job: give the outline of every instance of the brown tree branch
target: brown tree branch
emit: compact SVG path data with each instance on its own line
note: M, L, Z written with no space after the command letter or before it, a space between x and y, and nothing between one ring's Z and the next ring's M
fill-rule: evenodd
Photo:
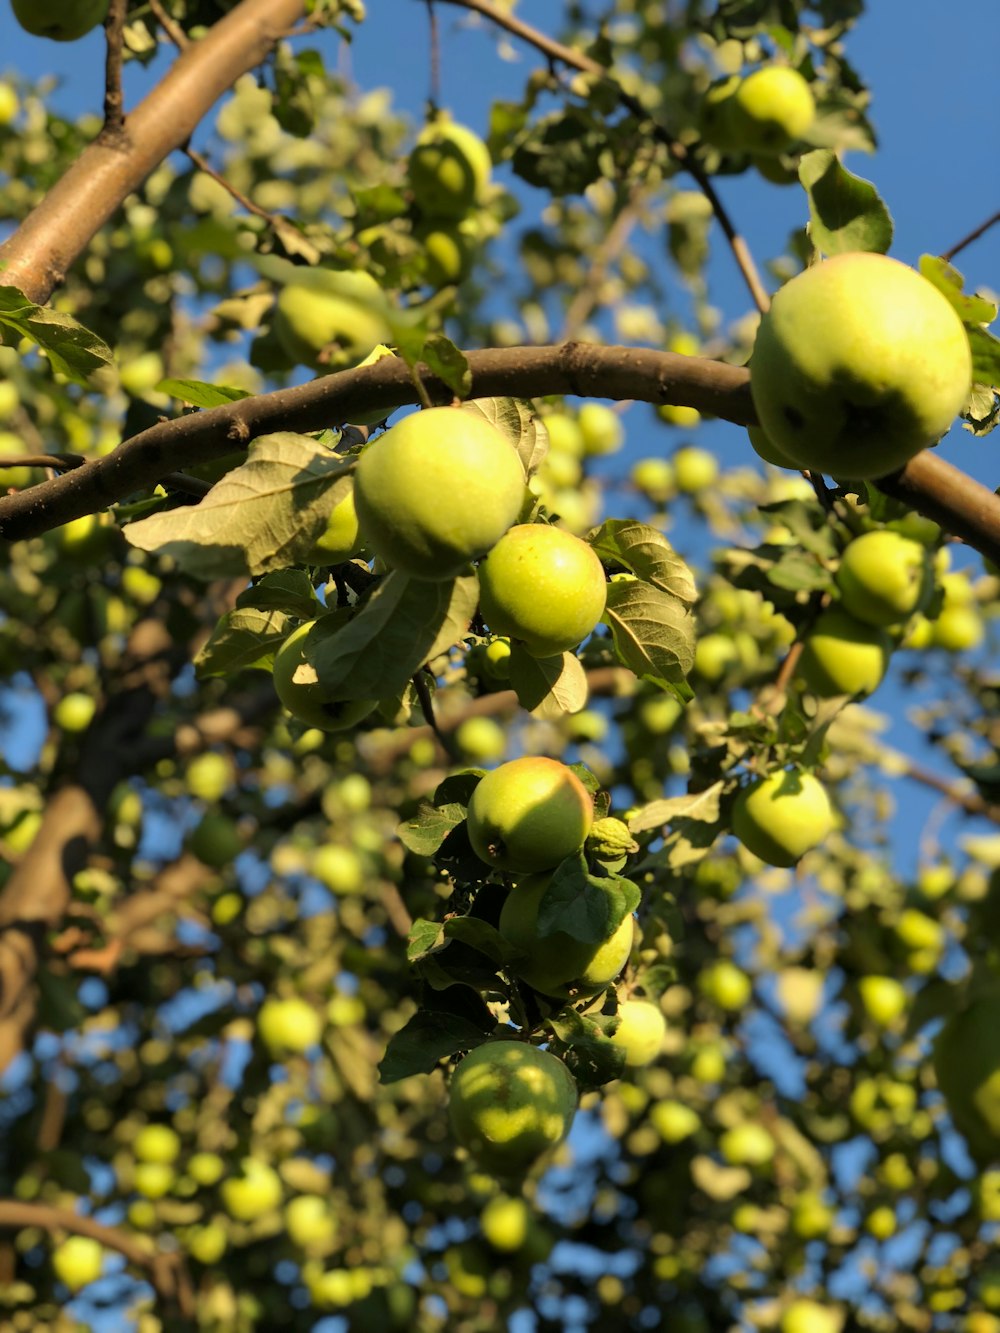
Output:
M189 39L183 30L166 11L160 0L148 0L150 11L167 36L179 50L185 50L190 44Z
M114 143L100 137L88 146L0 250L0 264L5 265L4 282L19 288L29 299L43 304L100 228L113 216L122 202L168 154L184 145L204 116L240 75L257 65L305 11L307 0L244 0L214 25L203 39L186 47L161 83L130 113Z
M619 102L640 121L651 125L653 137L664 146L673 161L690 175L708 200L725 236L741 274L755 304L762 313L768 309L770 298L757 270L745 240L738 232L711 180L686 146L672 136L666 128L653 121L641 102L618 85L607 68L581 52L556 41L505 10L498 9L488 0L441 0L480 14L539 50L551 62L558 62L603 80L613 89Z
M181 1255L179 1251L150 1251L126 1232L65 1208L0 1198L0 1229L39 1228L50 1233L64 1231L96 1240L106 1248L122 1254L129 1263L146 1273L160 1300L166 1304L177 1306L184 1318L193 1319L195 1312L194 1292Z
M111 0L105 23L106 43L107 47L105 85L103 138L108 142L119 142L124 119L124 107L122 85L123 48L127 0Z
M993 226L1000 222L1000 209L990 217L967 234L960 240L948 249L941 253L941 258L949 262L962 250L980 237Z

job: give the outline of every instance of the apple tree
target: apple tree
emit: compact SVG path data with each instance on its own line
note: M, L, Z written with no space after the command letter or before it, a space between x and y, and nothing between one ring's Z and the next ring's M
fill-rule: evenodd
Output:
M990 660L1000 613L1000 498L973 478L998 415L996 309L973 248L995 216L940 253L892 256L893 218L879 191L873 96L850 59L861 0L549 6L542 17L498 0L398 0L366 10L357 0L12 0L0 22L61 74L84 51L93 63L88 105L67 112L54 78L0 81L0 1235L0 1323L8 1329L674 1329L695 1332L1000 1331L1000 962L1000 683ZM417 9L426 25L425 109L384 89L374 52ZM443 94L442 65L474 40L506 78L473 127ZM755 260L731 203L752 180L797 220Z

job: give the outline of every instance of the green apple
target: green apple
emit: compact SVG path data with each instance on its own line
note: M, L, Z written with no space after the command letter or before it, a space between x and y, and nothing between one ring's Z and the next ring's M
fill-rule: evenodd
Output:
M797 668L797 674L806 688L821 697L867 695L877 689L885 675L893 645L892 639L885 630L860 621L841 608L833 607L821 613L807 634Z
M710 632L699 637L696 642L694 668L697 674L707 681L713 683L717 682L725 676L729 668L740 660L739 650L731 635L721 632Z
M715 455L706 450L689 444L677 450L672 459L676 487L680 492L691 495L697 495L710 489L717 481L719 470L718 462Z
M748 427L748 435L749 441L756 454L764 461L774 466L783 468L794 469L797 465L790 460L774 443L767 434L759 426Z
M225 1169L225 1165L222 1158L216 1153L201 1151L193 1154L187 1163L186 1170L187 1174L199 1185L207 1187L217 1183L223 1176Z
M172 1189L176 1179L176 1173L173 1166L159 1162L140 1161L136 1164L133 1176L135 1190L149 1200L161 1199Z
M865 1220L865 1228L872 1236L881 1241L889 1240L895 1233L898 1225L895 1210L886 1204L874 1209Z
M752 397L760 425L778 448L797 466L842 477L874 478L891 473L945 433L964 404L971 381L971 353L966 331L948 299L916 271L883 255L859 252L837 255L802 272L778 291L760 323L750 365Z
M327 1020L333 1027L345 1027L356 1026L364 1021L366 1010L364 1002L360 996L354 995L339 994L333 996L330 1000L327 1007Z
M76 41L104 20L108 10L109 0L11 0L11 7L15 17L22 28L30 34L49 38L58 41Z
M891 1027L906 1011L908 1004L907 993L902 983L893 977L874 975L868 975L861 978L858 983L859 994L866 1014L878 1027Z
M978 996L964 1009L947 1020L934 1043L933 1063L939 1089L944 1097L955 1128L963 1135L974 1158L985 1164L993 1164L1000 1155L1000 1026L997 1022L997 993L988 991Z
M306 561L310 564L329 565L340 563L351 559L358 554L363 544L355 503L353 485L345 496L334 506L324 531L317 540Z
M789 966L778 972L775 977L777 1000L786 1018L793 1024L808 1025L816 1017L822 1006L825 974L817 969L798 966Z
M937 618L930 622L930 645L951 652L960 652L974 649L980 645L984 637L984 626L978 610L974 606L945 605Z
M438 581L449 580L466 571L471 561L487 553L517 519L525 496L525 478L522 463L506 437L479 413L445 406L416 412L404 418L362 451L355 474L355 502L365 540L386 564L414 577Z
M7 467L0 468L0 495L10 490L21 490L42 479L44 474L41 470L23 466L12 465ZM22 437L10 431L0 431L0 457L13 459L27 455L31 452Z
M745 1008L752 996L752 982L748 975L734 963L727 959L720 959L702 969L697 978L698 989L704 996L728 1012L736 1012Z
M635 928L632 916L627 913L607 939L596 943L586 943L560 931L541 937L538 932L538 913L552 877L547 873L521 879L507 894L499 919L499 933L522 956L512 964L512 970L533 989L553 998L564 999L593 995L603 990L619 975L631 952ZM608 879L606 889L609 916L619 905L620 896L614 880Z
M207 866L216 869L221 869L231 864L244 848L244 840L235 822L223 814L208 812L187 838L187 845L190 851Z
M456 1140L469 1151L482 1168L497 1175L522 1176L542 1153L561 1142L569 1132L577 1106L577 1086L565 1064L554 1055L519 1041L491 1040L477 1047L462 1060L452 1076L449 1092L449 1118Z
M758 1167L767 1165L774 1157L776 1146L774 1139L764 1126L758 1123L748 1121L727 1129L719 1138L719 1149L725 1161L732 1165L741 1165Z
M674 469L672 463L666 458L649 457L640 460L632 467L629 476L632 485L654 503L663 503L676 492Z
M53 720L62 731L68 733L80 733L86 730L93 718L97 707L96 700L89 695L81 692L72 692L60 698L53 711Z
M494 1249L504 1253L516 1253L523 1248L528 1238L531 1220L530 1208L524 1199L501 1194L491 1199L484 1208L480 1216L480 1223L483 1236Z
M780 1333L840 1333L843 1326L843 1318L839 1311L809 1299L801 1298L792 1301L786 1308L781 1316Z
M297 628L284 642L275 654L272 678L275 690L281 703L293 717L309 726L328 731L343 730L355 725L373 711L377 700L352 700L330 701L315 671L306 660L307 640L318 621L308 621Z
M565 412L554 411L549 413L541 419L548 435L549 448L553 451L567 454L579 460L585 455L586 447L583 432L577 419Z
M551 657L575 647L594 630L605 610L607 584L602 564L591 546L573 534L545 524L522 524L509 528L479 565L480 611L489 629L522 644L529 654L537 658Z
M844 551L836 577L843 608L857 619L877 627L893 626L906 621L911 615L924 609L932 591L932 577L929 553L924 545L888 529L866 532L851 541Z
M228 1246L228 1236L225 1228L220 1222L212 1222L192 1227L183 1237L183 1244L188 1253L198 1262L207 1266L214 1266L224 1255Z
M163 1124L149 1124L140 1129L132 1144L134 1154L139 1161L169 1165L175 1162L181 1150L181 1141L179 1135L171 1126Z
M666 1031L666 1020L660 1007L649 1000L629 999L619 1004L618 1011L619 1024L610 1038L614 1044L625 1051L625 1065L631 1068L641 1067L652 1063L659 1054Z
M467 813L468 836L474 851L485 863L503 870L528 873L550 869L582 847L593 823L593 801L584 784L568 766L546 757L527 756L510 761L486 774L474 788Z
M365 272L305 269L301 277L283 287L276 300L273 316L274 333L286 354L297 363L326 371L343 369L357 364L378 345L386 343L390 336L385 296L375 279Z
M798 1195L793 1206L790 1219L793 1232L801 1239L807 1241L827 1236L835 1218L835 1210L823 1201L819 1193L815 1191L807 1190Z
M583 438L584 452L587 456L601 456L617 452L623 446L625 435L620 414L604 404L587 402L580 408L577 418L577 423Z
M727 129L740 148L756 154L780 154L801 138L812 124L815 114L815 102L808 82L798 71L786 66L772 66L755 71L739 82L727 104Z
M475 248L472 239L456 227L442 224L417 227L415 235L423 250L423 269L428 283L436 289L460 283L467 275L471 266Z
M806 852L820 844L834 827L834 814L824 787L813 774L794 770L776 770L764 777L757 778L739 792L732 809L732 831L748 850L768 864L783 867L794 865Z
M649 1113L650 1122L663 1141L669 1144L676 1144L693 1135L700 1128L701 1121L697 1112L689 1106L679 1101L666 1099L655 1103Z
M227 1177L219 1187L223 1204L230 1216L238 1221L251 1222L277 1209L281 1201L283 1192L281 1181L276 1171L266 1163L250 1157L241 1160L241 1175Z
M490 717L472 717L465 720L456 728L455 739L464 757L474 762L492 761L502 757L507 747L507 735L505 729Z
M442 117L428 124L421 133L408 161L408 179L416 204L424 216L430 218L455 219L463 217L482 199L489 184L492 167L489 151L481 139L468 127L452 122Z
M103 513L83 515L53 530L50 537L61 555L83 564L95 563L107 556L114 541L116 530L109 515Z
M303 1194L291 1199L284 1209L285 1229L293 1244L303 1249L328 1246L336 1239L338 1232L337 1222L331 1211L329 1200L318 1194Z
M283 998L271 996L267 998L261 1006L257 1016L257 1032L271 1054L302 1053L314 1047L319 1041L323 1028L323 1017L305 998L297 996Z
M326 842L316 848L311 861L311 873L327 888L338 895L349 895L363 893L366 881L365 866L361 857L354 848Z
M12 123L18 114L20 103L14 87L8 81L0 81L0 126L6 126ZM0 410L0 418L9 415L9 411ZM0 384L0 391L6 386ZM15 390L15 406L16 404L16 388Z
M53 1248L52 1255L52 1264L57 1277L73 1292L78 1291L100 1277L103 1263L103 1248L97 1240L89 1237L73 1235Z
M187 788L191 795L210 804L218 802L232 787L236 779L236 768L229 757L215 751L207 751L191 759L185 774Z
M162 589L162 580L149 570L135 565L128 565L123 570L121 576L121 586L124 593L136 604L143 607L151 605L158 597Z

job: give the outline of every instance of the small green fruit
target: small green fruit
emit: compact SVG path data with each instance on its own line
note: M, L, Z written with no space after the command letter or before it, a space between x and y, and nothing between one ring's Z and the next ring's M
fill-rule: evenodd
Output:
M729 1012L735 1012L745 1008L752 996L752 983L748 975L734 963L727 959L720 959L701 970L696 982L701 993L721 1008Z
M282 644L275 656L273 667L273 682L278 698L291 715L307 725L329 731L343 730L356 724L374 710L377 700L351 700L331 701L326 698L322 684L306 658L307 639L317 625L318 621L309 621L300 626Z
M100 1277L103 1263L103 1248L98 1241L89 1237L74 1235L57 1245L52 1251L52 1264L57 1277L73 1292L78 1291Z
M162 1124L149 1124L140 1129L133 1142L133 1152L139 1161L169 1165L175 1162L180 1152L181 1142L179 1135L172 1127Z
M795 864L806 852L820 844L832 830L834 823L833 811L824 787L813 775L802 772L777 770L742 789L736 798L732 813L732 831L746 848L768 864L785 867Z
M713 454L706 450L695 446L684 446L673 455L672 460L676 487L680 492L691 495L696 495L706 491L714 485L718 478L719 469L717 460Z
M933 1063L939 1089L943 1095L955 1127L965 1138L973 1157L985 1164L992 1164L1000 1155L1000 1026L997 1022L997 995L989 992L979 996L967 1007L947 1020L937 1037L933 1050Z
M310 1049L318 1043L323 1029L323 1020L321 1014L303 998L296 996L286 998L270 997L262 1004L257 1017L257 1029L261 1039L272 1054L302 1053Z
M217 1183L223 1176L225 1169L225 1165L222 1158L216 1153L202 1151L192 1155L186 1166L186 1173L199 1185L207 1187Z
M286 1231L293 1244L302 1249L327 1246L335 1240L338 1232L336 1220L331 1212L329 1200L317 1194L304 1194L296 1197L287 1204L284 1211Z
M228 1236L225 1228L219 1222L213 1222L193 1227L184 1237L184 1246L193 1259L206 1266L212 1266L218 1263L228 1248Z
M456 1140L467 1149L483 1168L498 1175L522 1176L542 1153L561 1142L568 1133L576 1111L577 1087L565 1064L550 1053L517 1041L489 1041L471 1051L454 1071L449 1090L449 1117Z
M776 1146L772 1136L763 1125L751 1122L747 1122L731 1127L722 1134L719 1141L719 1150L729 1164L759 1167L767 1165L774 1157Z
M614 1044L625 1051L625 1065L630 1068L642 1067L653 1062L659 1054L666 1031L666 1021L661 1009L649 1000L631 999L620 1003L618 1010L619 1023L611 1038Z
M475 787L468 808L468 835L474 851L487 864L503 870L528 873L550 869L582 847L593 822L593 800L581 781L568 766L544 757L525 757L510 761L486 774Z
M798 676L806 688L821 697L832 697L838 695L865 696L877 689L886 674L893 645L892 640L886 631L858 620L844 610L834 607L825 611L820 615L807 635L797 669Z
M109 0L11 0L11 8L17 21L26 32L58 41L69 42L77 40L104 21L108 8ZM93 1241L86 1241L90 1246L98 1243Z
M638 461L631 469L630 480L633 486L655 503L664 503L675 491L675 478L673 465L668 459L649 457Z
M235 767L230 759L218 752L207 751L191 759L186 774L186 784L191 795L210 804L218 802L232 787L236 777Z
M366 878L364 864L358 853L352 848L328 842L318 847L313 856L311 864L312 874L327 888L338 895L349 895L363 892Z
M654 1104L649 1113L650 1122L663 1141L669 1144L676 1144L693 1135L699 1129L701 1122L699 1115L690 1107L681 1102L670 1100L664 1100Z
M845 549L836 578L844 609L858 620L877 627L898 625L926 607L932 588L930 560L926 547L891 530L884 529L866 533L854 539Z
M0 126L6 126L12 123L19 111L19 100L16 92L10 83L3 81L0 85ZM8 413L0 411L0 418Z
M860 979L858 983L859 994L866 1013L873 1023L881 1027L891 1027L907 1009L908 999L905 987L897 979L886 976L868 975Z
M554 656L575 647L594 630L605 610L606 581L602 564L591 546L572 534L545 524L520 524L509 529L479 565L480 611L491 630L520 642L531 655L538 658Z
M340 563L351 559L358 554L363 544L352 488L333 508L324 531L317 540L306 562L310 564L329 565Z
M415 201L424 217L454 219L464 217L484 195L490 181L492 165L489 151L481 139L468 127L441 119L427 125L421 133L408 161L408 177Z
M480 1219L483 1236L493 1248L503 1253L515 1253L521 1250L528 1238L531 1216L529 1207L525 1200L504 1195L498 1195L489 1201L483 1209Z
M64 733L77 734L85 731L90 724L96 711L96 700L90 696L81 692L73 692L64 696L56 705L53 712L53 720Z
M230 1216L239 1221L252 1222L277 1208L280 1204L283 1192L280 1178L271 1166L257 1159L245 1157L241 1164L241 1175L226 1178L219 1187L223 1204Z
M147 1199L154 1200L161 1198L170 1192L176 1180L176 1172L172 1166L157 1162L138 1162L134 1171L134 1183L136 1191Z
M189 836L187 842L189 850L206 865L214 869L221 869L231 864L243 849L244 844L242 836L236 824L224 814L208 813L202 819Z
M772 66L754 72L739 82L728 104L728 130L740 147L757 154L778 154L786 150L806 133L814 120L815 103L808 81L797 71L787 66Z
M502 757L507 747L507 735L503 727L491 718L481 717L473 717L465 720L456 729L455 738L461 752L469 761L478 762L495 760Z
M378 345L386 342L390 336L385 296L372 275L363 272L310 269L304 271L303 277L282 288L276 301L273 314L274 333L286 354L297 363L326 371L343 369L357 364Z
M620 415L611 408L603 404L588 402L581 407L576 419L583 438L585 454L589 456L601 456L617 452L624 444L624 429Z

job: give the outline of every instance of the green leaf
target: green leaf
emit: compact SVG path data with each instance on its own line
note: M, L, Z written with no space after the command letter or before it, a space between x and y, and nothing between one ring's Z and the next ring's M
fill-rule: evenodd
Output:
M973 362L973 383L993 389L1000 385L1000 341L986 329L978 328L968 329Z
M810 211L809 235L814 245L823 254L829 256L852 251L887 252L892 241L893 227L891 216L874 185L846 170L832 151L818 149L804 155L800 162L799 177L808 195Z
M196 380L168 378L160 381L155 390L170 396L188 404L201 408L212 408L234 402L251 396L248 391L226 386L217 386Z
M997 304L978 295L965 295L963 291L964 283L963 275L944 259L935 255L925 254L920 257L918 266L921 274L944 294L966 325L974 326L992 323L998 310Z
M685 678L693 667L695 646L695 624L688 608L678 598L637 579L609 583L604 621L611 628L616 658L639 678L667 686L683 701L693 696Z
M316 648L311 659L331 698L346 699L399 696L412 676L429 660L450 647L465 634L478 604L478 580L474 574L443 582L410 579L396 570L391 572L368 594L349 624Z
M471 391L472 377L467 359L457 346L442 334L432 333L427 338L424 344L422 356L430 370L447 384L458 398L466 398Z
M542 418L538 416L530 402L513 398L483 398L464 404L462 410L479 415L487 420L508 439L520 458L525 470L526 476L530 476L540 465L548 451L548 433Z
M457 940L487 956L494 964L502 964L513 955L513 951L496 928L481 918L467 915L448 918L443 924L443 933L446 938Z
M566 1008L549 1020L558 1041L556 1053L565 1061L581 1090L596 1088L620 1077L624 1070L626 1051L610 1039L609 1031L617 1025L617 1019L585 1016L570 1008Z
M422 918L416 918L413 923L409 932L407 948L407 959L412 963L429 952L436 944L441 933L441 923Z
M324 529L330 513L349 488L348 463L307 436L281 432L259 438L251 444L247 462L227 473L197 505L159 514L128 525L124 530L127 541L140 549L174 557L183 572L205 579L251 574L257 575L288 567L303 558Z
M399 824L397 828L397 836L404 846L416 855L431 856L438 851L451 831L465 820L465 807L455 804L448 804L439 806L422 803L415 814L408 820Z
M641 896L639 887L630 880L613 876L599 877L591 875L582 856L565 859L556 870L540 902L537 921L538 935L543 938L561 932L583 943L601 944L612 936L625 917L635 911Z
M263 610L279 610L303 620L314 619L322 610L309 576L303 570L287 569L266 575L238 595L235 607Z
M574 108L541 117L526 133L513 153L512 162L515 173L528 183L557 197L581 193L601 175L601 155L607 144L607 131L594 118Z
M256 608L233 609L221 618L207 641L198 652L194 659L195 674L202 679L216 675L229 675L254 667L270 668L276 651L294 626L286 614L279 610L263 611Z
M538 718L553 719L578 712L585 706L589 693L586 674L581 664L574 654L567 652L555 657L540 659L533 657L515 642L510 655L510 684L515 691L522 706Z
M86 385L95 371L113 363L113 354L105 342L64 312L34 304L14 286L0 286L0 329L9 330L33 342L44 350L54 369L76 383Z
M655 527L633 520L609 519L588 539L601 560L616 563L635 573L638 578L671 595L688 605L693 605L698 597L692 572L663 535Z
M701 823L711 826L718 825L721 815L720 799L724 786L721 781L699 792L650 802L633 812L627 820L629 830L635 834L657 829L683 821Z
M420 1011L412 1016L404 1026L391 1037L379 1067L380 1081L385 1085L416 1074L432 1073L442 1059L472 1049L488 1040L492 1033L483 1031L468 1019L456 1015L432 1011Z

